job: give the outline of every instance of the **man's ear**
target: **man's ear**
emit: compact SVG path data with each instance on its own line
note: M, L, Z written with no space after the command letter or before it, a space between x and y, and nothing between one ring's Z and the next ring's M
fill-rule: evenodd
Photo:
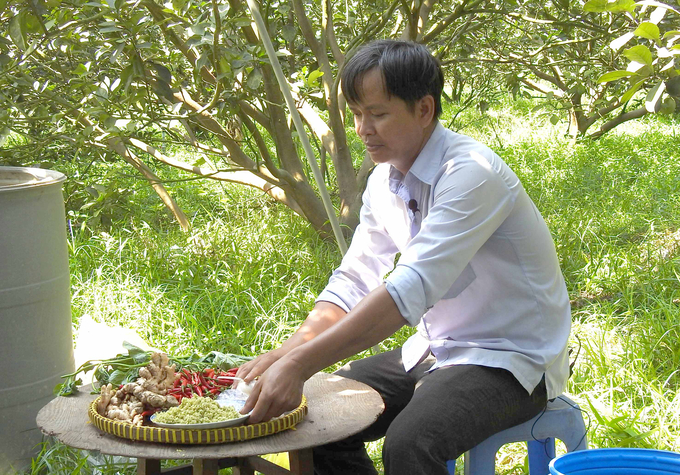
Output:
M434 99L432 95L426 95L418 101L417 107L416 109L418 116L421 121L423 126L427 126L434 120L435 116L435 103Z

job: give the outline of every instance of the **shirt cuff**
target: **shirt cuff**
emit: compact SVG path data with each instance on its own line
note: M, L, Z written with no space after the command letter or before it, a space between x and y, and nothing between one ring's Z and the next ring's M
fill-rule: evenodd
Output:
M422 281L419 274L409 267L405 265L397 265L393 272L389 275L385 281L385 285L387 290L395 302L403 318L406 319L410 326L416 326L420 321L427 310L426 306L424 289Z
M328 290L323 290L319 295L315 301L315 303L321 301L329 302L334 304L341 308L348 313L350 310L350 308L339 296Z

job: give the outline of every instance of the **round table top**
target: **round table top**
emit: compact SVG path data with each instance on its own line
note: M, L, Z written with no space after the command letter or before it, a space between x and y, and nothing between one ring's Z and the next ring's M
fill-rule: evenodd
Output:
M37 417L37 425L45 434L56 438L66 445L76 448L97 451L105 454L150 459L213 459L229 457L241 457L288 451L314 447L342 439L359 432L373 423L384 409L383 401L377 392L365 384L335 375L323 373L317 373L305 383L304 390L308 405L308 414L294 429L247 441L206 445L183 445L152 443L123 439L101 431L91 424L88 417L88 406L97 396L90 393L90 386L84 387L75 395L67 397L57 397L40 410Z

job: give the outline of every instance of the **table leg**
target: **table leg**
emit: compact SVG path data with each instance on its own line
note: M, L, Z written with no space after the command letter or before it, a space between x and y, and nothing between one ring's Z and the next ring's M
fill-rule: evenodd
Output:
M218 475L219 468L217 459L194 459L193 464L193 475Z
M161 475L161 461L157 459L153 459L137 458L137 475Z
M244 457L238 459L237 465L232 468L232 475L254 475L255 471L248 462L248 459Z
M291 473L297 475L314 475L313 462L313 453L311 448L303 449L291 451L289 453L289 461Z

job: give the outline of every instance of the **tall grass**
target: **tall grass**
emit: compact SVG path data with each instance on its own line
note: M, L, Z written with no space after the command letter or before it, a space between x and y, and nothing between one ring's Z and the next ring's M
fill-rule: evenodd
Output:
M482 116L471 111L461 117L467 125L460 130L496 149L520 177L552 231L573 304L573 346L578 352L568 390L589 416L589 444L594 447L651 447L680 451L680 373L680 250L680 140L677 122L655 118L641 120L595 142L571 143L562 135L566 124L552 125L529 112L532 104L508 101ZM136 329L151 345L174 354L217 350L253 355L279 346L304 318L340 258L336 245L322 241L302 219L251 189L193 181L176 182L168 186L192 219L192 232L180 233L150 193L119 169L101 171L100 184L123 192L110 194L120 210L108 222L87 222L88 213L72 206L73 231L70 236L74 327L86 313L96 320ZM50 468L67 459L78 465L84 456L57 444L36 459L34 473L53 473ZM524 453L506 447L500 455L501 473L526 473ZM381 345L388 349L400 343L411 331L404 330ZM379 458L380 443L370 445L373 456ZM173 172L158 170L166 178L177 179Z

